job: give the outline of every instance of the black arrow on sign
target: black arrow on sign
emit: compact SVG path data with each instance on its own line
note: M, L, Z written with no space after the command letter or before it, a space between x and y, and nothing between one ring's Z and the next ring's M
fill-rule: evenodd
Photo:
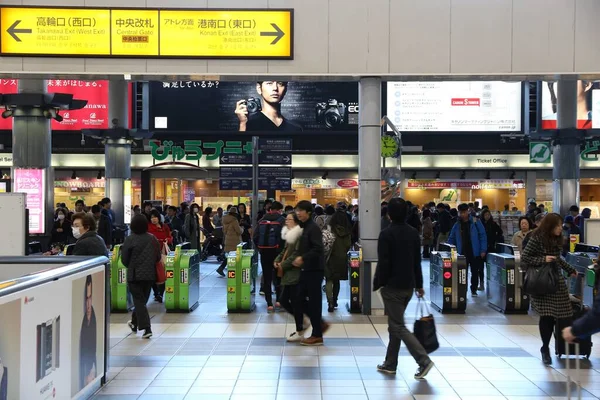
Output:
M15 41L20 42L21 42L21 39L15 34L30 34L32 33L32 29L17 29L17 26L23 21L19 20L17 20L7 29L7 33L9 33Z
M260 35L263 36L274 36L275 38L271 43L271 45L274 45L279 41L285 36L285 33L279 28L277 24L271 22L271 26L275 29L275 32L261 32Z

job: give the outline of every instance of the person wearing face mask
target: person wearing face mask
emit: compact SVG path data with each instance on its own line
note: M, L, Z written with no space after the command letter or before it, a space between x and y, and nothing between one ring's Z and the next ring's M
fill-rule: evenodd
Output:
M91 214L85 213L78 213L73 215L72 228L73 237L77 240L74 248L73 255L78 256L104 256L108 257L108 249L103 239L96 233L96 220Z
M60 208L56 210L55 221L51 233L52 238L51 239L51 243L60 243L67 244L72 242L73 238L71 230L71 223L66 217L67 213L64 209Z
M200 233L199 228L201 224L199 213L200 213L200 206L194 202L191 207L191 213L186 215L184 225L184 231L187 239L190 243L192 249L201 249L200 242Z

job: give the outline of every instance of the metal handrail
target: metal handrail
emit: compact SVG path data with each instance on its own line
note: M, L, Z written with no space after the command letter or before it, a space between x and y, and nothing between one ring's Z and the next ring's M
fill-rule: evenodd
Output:
M71 256L59 257L30 257L25 256L21 257L0 257L0 268L2 264L40 264L44 265L61 264L70 263L54 269L48 269L24 276L11 280L6 281L3 283L14 282L0 290L0 297L5 296L49 282L57 280L109 263L109 259L103 256L89 257L75 257Z

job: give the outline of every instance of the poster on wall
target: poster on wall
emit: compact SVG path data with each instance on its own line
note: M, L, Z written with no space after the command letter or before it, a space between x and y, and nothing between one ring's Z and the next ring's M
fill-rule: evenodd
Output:
M75 98L88 100L87 104L82 110L62 111L59 113L63 117L63 121L52 120L51 127L54 130L62 130L105 129L109 128L108 117L108 81L102 80L91 81L71 80L47 80L47 93L61 93L72 94ZM13 94L18 93L18 80L12 79L0 79L0 94ZM0 118L0 130L12 130L13 118Z
M489 132L513 132L521 130L521 83L517 82L485 81L447 81L443 82L387 82L387 107L386 114L400 131L418 132L429 131L445 132L464 131Z
M21 363L20 359L21 337L21 298L0 304L0 321L11 321L11 323L0 323L0 400L20 399L20 371Z
M104 271L100 271L72 281L72 302L71 349L71 364L72 368L71 395L74 396L87 386L92 383L103 374L104 366L104 333L103 329L104 313Z
M151 129L156 130L183 131L208 131L212 132L229 131L244 131L248 132L267 131L297 132L358 131L358 84L353 82L292 82L272 81L250 82L188 81L176 81L174 82L152 82L150 86L150 103Z
M579 80L577 83L577 129L585 129L600 128L600 82ZM557 118L558 104L557 100L558 92L558 86L557 82L542 82L542 129L557 129Z
M44 234L45 226L45 191L46 187L45 176L45 171L42 169L14 169L13 192L26 193L26 205L29 212L29 234Z

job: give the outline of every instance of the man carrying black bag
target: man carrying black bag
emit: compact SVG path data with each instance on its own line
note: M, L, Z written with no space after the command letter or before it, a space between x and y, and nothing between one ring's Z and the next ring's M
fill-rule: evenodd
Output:
M374 292L380 289L388 319L389 343L385 360L383 364L377 366L378 371L390 374L396 374L400 345L402 340L419 367L414 376L418 380L422 379L427 375L434 365L419 341L405 326L404 315L406 308L415 291L418 298L424 297L422 270L421 272L421 246L418 231L405 223L408 209L405 199L395 198L388 203L388 214L392 222L388 228L380 233L378 244L378 262L373 284Z

